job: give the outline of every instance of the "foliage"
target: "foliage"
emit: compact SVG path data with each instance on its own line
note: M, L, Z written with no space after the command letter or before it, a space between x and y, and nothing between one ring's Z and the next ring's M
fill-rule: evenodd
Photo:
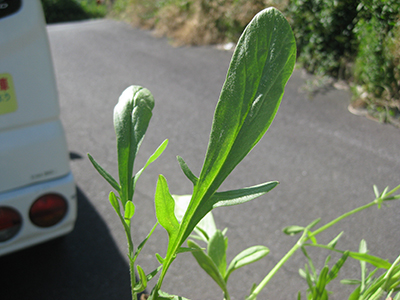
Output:
M297 41L299 60L305 69L312 73L330 75L336 78L347 79L362 87L362 91L354 94L356 98L361 98L371 111L384 113L383 121L388 121L388 117L395 116L400 112L400 61L399 57L400 49L399 41L400 35L400 3L396 0L341 0L337 1L325 0L290 0L287 11Z
M103 5L97 5L95 0L86 0L81 1L71 0L41 0L45 16L46 22L51 23L74 21L87 19L94 18L99 18L104 17L107 13L107 8Z
M178 157L180 167L193 186L193 194L184 196L172 196L164 175L159 175L155 195L156 223L144 239L135 250L131 232L131 220L137 211L133 201L137 182L143 171L161 155L167 146L168 140L163 141L140 170L134 174L134 162L152 116L154 100L149 90L138 86L130 86L122 93L114 110L114 125L117 138L118 173L119 182L100 166L89 153L89 158L95 168L115 191L109 193L109 199L123 226L128 243L128 254L131 278L132 299L136 299L138 293L145 291L149 281L159 274L157 281L149 296L149 300L186 299L178 296L168 294L161 290L164 279L173 261L183 252L191 252L200 266L220 287L226 300L230 299L227 283L231 273L248 264L258 261L269 253L268 248L259 244L241 251L228 265L226 252L228 245L226 231L217 229L211 212L213 208L241 204L263 195L277 186L278 182L274 181L240 189L220 192L219 188L226 178L259 141L268 129L276 114L287 82L293 71L296 54L295 40L288 22L278 10L271 8L258 13L245 29L234 52L215 112L208 147L202 168L197 178L182 158ZM342 265L348 257L371 264L378 268L386 270L384 277L374 281L369 277L361 282L368 290L391 294L396 293L400 284L398 262L392 263L366 253L336 250L339 235L326 245L318 243L315 237L346 217L375 205L381 207L382 203L400 198L395 192L400 190L400 185L391 191L386 188L381 194L375 187L376 199L370 203L347 213L313 231L320 220L316 220L307 226L289 226L283 230L287 235L302 234L292 248L265 277L259 284L252 287L246 300L254 300L260 292L290 257L300 248L308 256L305 247L318 247L342 253L342 257L330 270L327 263L318 277L309 257L309 267L303 272L309 284L308 299L327 299L326 285L336 277ZM168 234L168 244L165 258L155 254L160 266L148 274L135 261L158 225L162 226ZM206 244L206 251L191 239L197 239ZM188 247L182 246L189 237ZM364 290L360 290L359 295L365 295Z
M246 26L256 13L268 6L273 6L279 9L283 9L287 0L179 0L116 0L113 5L113 9L115 13L133 24L149 28L155 29L158 35L164 35L173 39L176 44L188 44L192 45L213 44L231 41L236 42Z

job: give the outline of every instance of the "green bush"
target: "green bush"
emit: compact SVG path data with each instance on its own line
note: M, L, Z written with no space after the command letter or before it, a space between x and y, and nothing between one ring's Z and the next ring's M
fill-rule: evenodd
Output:
M394 0L290 0L287 11L296 38L298 49L298 60L308 72L320 74L327 74L337 78L349 79L359 86L358 96L362 95L362 100L366 106L374 111L383 111L385 115L383 121L387 120L387 116L399 114L400 105L400 1Z
M291 0L287 8L292 27L294 32L297 43L299 56L298 61L309 71L313 73L327 73L336 77L344 77L344 62L352 59L355 55L357 47L353 29L356 23L358 1L350 0L340 0L336 1L326 0Z
M399 58L400 46L398 42L400 37L400 2L396 0L375 1L363 1L359 6L359 12L360 18L355 28L358 44L358 51L355 63L354 74L356 82L361 85L368 94L369 101L382 106L394 107L396 100L400 100L400 60Z
M46 23L53 23L62 22L75 21L93 18L100 18L105 16L107 12L106 6L102 5L97 5L95 0L89 1L61 0L41 0L46 20Z

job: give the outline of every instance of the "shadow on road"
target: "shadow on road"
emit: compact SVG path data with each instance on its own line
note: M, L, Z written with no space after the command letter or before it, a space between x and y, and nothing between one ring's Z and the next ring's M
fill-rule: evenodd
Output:
M77 186L78 204L78 217L75 230L65 237L5 256L0 258L0 287L2 300L29 299L53 300L74 299L130 299L129 268L116 246L105 223L92 206L83 192Z

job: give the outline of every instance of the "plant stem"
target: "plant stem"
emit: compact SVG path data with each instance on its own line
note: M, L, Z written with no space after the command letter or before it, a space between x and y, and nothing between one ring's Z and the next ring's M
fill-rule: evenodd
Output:
M307 242L310 238L314 237L320 233L334 225L340 221L354 214L377 204L379 199L375 199L375 200L367 204L355 209L340 216L332 221L321 227L313 232L311 232L306 228L304 231L302 236L297 242L285 255L266 276L260 283L253 291L250 296L247 297L246 300L255 300L257 296L261 291L268 283L277 272L296 251L303 246L305 242ZM391 194L398 189L400 189L400 185L390 192Z
M308 238L314 237L315 236L329 228L337 223L342 220L351 215L361 211L375 205L376 204L376 200L373 201L363 206L357 208L340 216L332 221L312 232L308 234Z
M257 296L261 291L278 271L286 262L303 244L307 239L305 235L305 233L304 232L302 236L297 242L286 254L274 267L268 274L253 291L250 296L245 299L247 300L255 300Z

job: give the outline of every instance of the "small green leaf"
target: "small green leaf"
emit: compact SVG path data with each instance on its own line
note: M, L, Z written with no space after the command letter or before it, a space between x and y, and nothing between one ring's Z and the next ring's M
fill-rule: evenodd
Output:
M229 266L225 277L225 279L226 283L231 273L236 270L244 266L259 260L264 257L269 253L269 249L267 247L260 245L256 246L253 246L248 248L237 255L231 262Z
M147 278L147 282L148 282L157 275L158 272L162 269L162 265L160 266L156 269L154 270L146 276Z
M200 250L196 248L180 247L177 252L177 254L182 253L197 251L201 251ZM203 250L202 248L201 250Z
M341 284L348 285L358 285L362 282L360 280L352 279L344 279L340 281Z
M200 250L202 249L201 248L198 244L191 240L187 241L189 247L198 249L200 251L196 251L192 252L192 254L198 263L201 268L218 284L224 293L227 291L226 283L223 278L218 268L213 261L205 252Z
M113 192L110 192L109 196L109 200L111 204L117 213L117 214L121 216L122 219L122 215L121 215L119 203L117 198Z
M151 236L158 225L158 223L156 223L151 230L144 240L141 242L137 248L136 252L135 253L133 261L136 261L136 259L140 253L146 243L150 237Z
M152 163L163 153L166 148L168 144L168 140L167 139L162 142L162 143L150 157L147 161L144 167L136 173L133 179L133 184L135 188L136 184L136 183L140 176L147 167Z
M98 172L119 194L120 190L120 187L116 180L106 171L98 164L92 156L88 153L88 157L92 164Z
M133 289L136 293L139 293L145 290L147 286L147 277L145 274L145 273L142 268L138 265L137 266L137 272L139 276L139 281Z
M219 230L218 229L210 239L208 245L207 252L210 257L213 261L217 267L222 277L224 278L225 276L227 264L226 259L226 246L224 234Z
M168 233L170 240L175 237L179 228L179 224L174 212L175 208L175 202L169 191L168 187L167 182L164 176L160 175L157 184L155 198L156 215L159 223Z
M331 268L331 270L328 275L327 280L327 284L331 281L336 278L342 266L343 266L349 255L349 251L345 251L345 252L335 265Z
M338 234L334 239L329 242L327 246L333 248L335 248L336 245L341 236L342 236L343 232L343 230L340 234L339 232L339 236Z
M125 221L127 224L129 226L131 219L133 216L135 212L135 207L131 200L125 203L125 210L124 217Z
M162 291L159 291L159 297L156 299L163 300L189 300L189 299L179 296L175 295L171 295ZM150 298L149 300L151 300Z
M183 172L188 179L195 185L197 184L198 178L195 176L186 163L183 159L182 157L178 156L177 155L177 159L180 166Z
M155 254L157 259L160 264L163 264L165 259L161 257L157 252L156 254Z
M388 261L381 258L364 253L352 252L351 253L350 251L349 256L360 261L364 261L378 268L388 269L392 266L391 265Z
M286 227L283 230L284 233L288 235L292 236L296 234L300 233L304 231L305 227L297 226L298 225L294 225Z
M324 266L321 271L316 284L316 288L314 291L313 295L313 299L319 299L324 293L327 282L328 272L329 272L329 268L328 266Z

